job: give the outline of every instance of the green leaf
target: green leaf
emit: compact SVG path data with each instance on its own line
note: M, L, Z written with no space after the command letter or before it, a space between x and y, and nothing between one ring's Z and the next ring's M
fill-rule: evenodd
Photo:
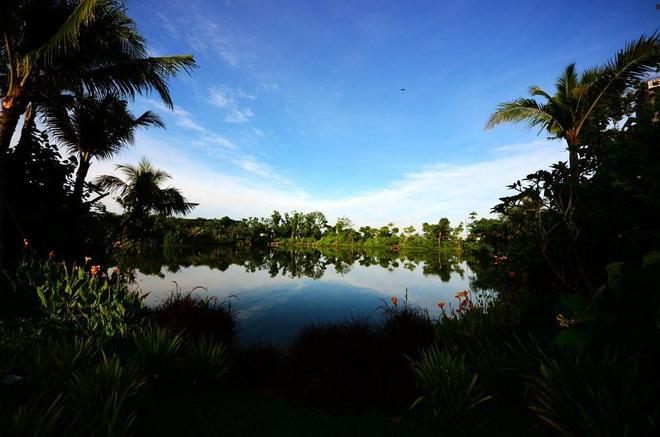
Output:
M576 294L565 294L561 296L561 304L571 310L576 311L582 310L586 308L589 304L587 300L583 296Z
M580 351L587 345L590 339L590 336L574 328L570 328L560 332L555 339L555 342L558 346Z

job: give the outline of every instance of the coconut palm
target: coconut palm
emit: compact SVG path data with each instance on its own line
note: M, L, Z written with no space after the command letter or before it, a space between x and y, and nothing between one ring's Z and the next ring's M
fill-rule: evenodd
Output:
M566 140L569 153L569 165L573 182L577 182L580 172L578 160L583 130L600 106L607 103L611 97L620 95L624 89L656 69L660 62L660 35L655 33L650 36L642 36L638 40L629 43L604 65L586 70L580 74L576 73L575 64L568 65L557 80L554 94L545 91L536 85L529 88L530 97L523 97L500 104L488 120L485 128L490 129L502 123L524 124L546 130L552 137ZM544 99L540 103L536 98Z
M74 185L73 195L75 202L82 203L84 183L93 158L100 159L108 159L115 155L124 148L134 142L135 132L138 128L151 126L164 127L163 123L156 113L148 111L137 117L128 110L128 102L115 94L110 94L100 98L88 95L73 97L70 108L63 104L49 105L45 111L45 120L49 127L49 132L73 155L77 155L78 163Z
M144 157L136 166L125 164L116 165L116 169L123 173L126 179L122 180L118 177L110 175L99 176L94 182L102 188L118 194L118 200L130 217L145 217L152 213L160 215L169 216L176 214L187 214L195 208L198 204L188 202L179 190L173 187L161 188L162 184L171 179L170 175L164 171L156 168Z
M117 0L3 0L0 5L0 69L2 108L0 115L0 164L3 159L20 116L39 92L47 88L83 90L89 93L100 94L115 92L132 97L137 93L155 90L166 104L171 107L172 103L167 84L167 79L182 70L188 71L195 66L192 56L147 57L146 42L138 32L134 22L126 14L124 2Z

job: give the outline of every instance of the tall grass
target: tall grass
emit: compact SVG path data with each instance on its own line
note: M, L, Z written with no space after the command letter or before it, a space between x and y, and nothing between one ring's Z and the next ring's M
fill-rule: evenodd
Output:
M216 297L194 295L196 291L202 290L206 291L205 287L197 287L187 292L182 292L175 282L176 290L161 303L154 311L155 318L158 324L174 332L180 332L185 336L195 337L210 336L216 341L229 346L234 344L236 332L236 312L232 306L230 299L219 301Z
M477 406L493 397L485 394L482 388L478 383L478 375L468 370L463 358L453 356L445 350L441 350L436 347L431 347L422 351L418 360L412 361L412 367L416 376L418 388L423 394L414 401L411 408L418 406L427 406L432 411L434 416L441 417L444 421L455 422L464 417Z

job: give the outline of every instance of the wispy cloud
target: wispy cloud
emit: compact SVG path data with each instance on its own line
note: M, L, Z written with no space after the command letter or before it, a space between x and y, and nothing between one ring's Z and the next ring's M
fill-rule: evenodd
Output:
M225 122L237 124L244 124L249 122L254 115L251 109L247 108L244 109L232 108L226 115L224 119Z
M488 215L500 197L507 195L506 186L515 180L565 158L564 146L561 142L536 141L504 156L466 164L435 163L411 173L401 175L382 188L360 193L350 193L338 198L321 198L312 196L294 182L280 176L275 169L251 156L235 157L232 161L244 174L233 174L227 170L211 167L194 160L181 160L178 149L152 141L150 147L159 151L158 159L163 165L170 166L175 177L175 182L191 200L200 203L194 215L206 217L217 217L228 215L232 217L267 216L274 210L286 211L296 209L305 211L320 210L327 214L331 221L346 214L358 225L381 225L393 220L396 224L420 226L421 222L432 222L447 216L454 224L464 220L468 213L474 210L482 216Z
M241 107L241 101L253 101L258 97L254 94L251 94L240 89L234 90L227 86L223 85L221 86L213 86L208 89L208 97L205 98L210 104L216 107L227 111L224 117L224 122L235 124L247 124L254 115L254 112L249 108L245 107Z

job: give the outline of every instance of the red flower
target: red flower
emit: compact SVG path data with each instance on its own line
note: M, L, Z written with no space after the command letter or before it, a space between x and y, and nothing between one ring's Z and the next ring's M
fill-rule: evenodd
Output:
M97 276L100 271L100 265L96 265L92 266L90 271L92 275L93 276Z
M396 296L392 296L391 299L390 299L393 305L397 305L398 303L398 298Z
M437 306L442 310L443 310L446 304L444 301L441 301L437 303Z

